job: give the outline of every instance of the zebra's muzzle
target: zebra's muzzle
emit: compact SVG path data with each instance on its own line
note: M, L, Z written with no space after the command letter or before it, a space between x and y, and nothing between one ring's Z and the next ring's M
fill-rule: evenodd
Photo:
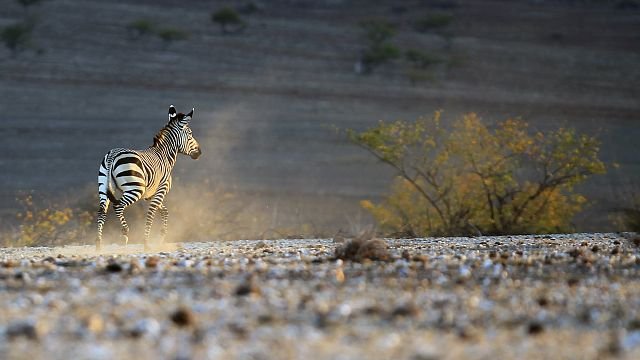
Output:
M198 149L190 154L190 157L193 159L197 159L199 158L201 154L201 151L198 147Z

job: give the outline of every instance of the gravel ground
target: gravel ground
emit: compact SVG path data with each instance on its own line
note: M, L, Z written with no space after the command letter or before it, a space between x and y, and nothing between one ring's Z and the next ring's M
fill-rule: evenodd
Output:
M519 358L640 358L640 241L616 234L573 234L569 235L408 239L387 239L390 261L356 261L334 259L337 243L326 239L184 243L145 253L140 246L108 246L98 255L91 246L70 246L58 248L0 248L0 354L6 359L106 359L121 358L220 359L362 359Z

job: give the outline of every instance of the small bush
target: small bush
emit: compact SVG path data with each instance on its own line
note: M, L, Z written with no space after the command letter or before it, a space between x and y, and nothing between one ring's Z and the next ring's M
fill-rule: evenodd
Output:
M5 46L11 50L14 55L26 48L29 44L31 40L31 36L32 28L29 24L19 23L18 24L10 25L3 28L0 34L0 37L5 44Z
M380 45L371 47L364 52L362 56L362 61L365 66L369 68L373 68L389 61L396 59L400 57L400 50L392 44L380 44Z
M189 38L189 34L182 30L175 28L171 27L168 27L157 30L157 35L167 44L168 44L174 41L180 41L185 40Z
M364 31L364 35L368 42L372 44L378 44L383 43L388 41L395 36L396 32L395 26L388 22L384 20L367 20L361 22L360 25L361 29Z
M426 32L439 29L446 27L451 24L454 19L452 15L444 13L437 13L435 14L428 15L416 21L415 26L416 30L422 32Z
M359 23L364 33L364 37L367 41L367 48L362 52L361 61L365 73L371 72L374 68L391 60L399 58L401 54L400 50L394 45L389 42L396 33L395 27L391 24L382 20L370 20Z
M138 19L133 21L127 25L127 30L132 38L136 39L154 33L154 27L153 23L149 20L145 19Z
M434 55L415 49L410 49L405 52L405 57L415 68L424 69L442 62L440 58Z
M93 212L77 207L73 207L65 205L36 205L32 195L27 195L19 199L21 205L23 210L16 215L20 223L20 231L18 237L11 245L16 246L32 246L55 245L74 243L83 243L87 235L92 230L91 226L94 217Z
M229 7L224 7L219 10L212 13L211 18L212 21L219 24L223 34L226 34L240 31L244 29L246 25L237 12L233 9Z
M454 121L450 129L443 126L438 111L433 118L421 118L414 122L398 121L390 123L380 122L378 126L359 133L348 131L351 140L394 169L398 176L389 195L379 205L365 200L361 205L371 212L383 230L393 233L402 233L414 236L537 233L561 232L570 230L572 217L581 210L586 202L585 197L575 191L574 186L594 175L604 173L606 166L598 159L599 145L597 139L563 128L545 133L539 132L530 135L526 122L510 119L500 123L493 130L484 125L478 116L472 113Z
M28 8L33 5L35 5L43 1L44 0L17 0L15 1L24 7L24 8Z

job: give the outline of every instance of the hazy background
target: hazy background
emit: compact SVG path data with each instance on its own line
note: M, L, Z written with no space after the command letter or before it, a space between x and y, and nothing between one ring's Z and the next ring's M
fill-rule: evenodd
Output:
M94 201L98 164L105 152L114 147L146 148L166 121L167 106L174 104L180 112L196 107L192 128L204 151L199 161L180 157L174 172L174 190L167 196L174 226L180 226L180 212L204 225L232 223L231 229L250 229L254 232L302 232L320 234L342 229L355 231L373 222L358 206L359 199L379 199L387 190L392 173L360 149L345 142L330 127L364 129L380 120L413 119L442 108L448 121L465 112L478 112L488 123L520 116L537 129L571 126L602 139L602 160L621 165L581 187L595 204L576 221L577 231L613 230L607 214L622 201L640 173L640 5L635 1L454 0L410 1L308 0L291 1L47 0L26 10L14 0L1 0L0 27L35 18L31 46L15 55L0 45L0 213L4 226L12 226L19 205L15 200L18 192L34 190L41 197L90 204ZM425 79L416 82L409 79L406 60L393 61L367 76L355 73L354 66L366 45L358 22L372 18L389 20L399 29L393 41L399 48L416 48L440 56L444 62L430 68ZM173 27L188 33L189 39L165 43L154 34L133 38L126 27L137 19L147 19L159 27ZM237 8L248 27L239 33L224 36L209 14L225 5ZM414 22L430 13L451 13L454 21L441 31L416 32ZM223 237L218 230L211 237Z

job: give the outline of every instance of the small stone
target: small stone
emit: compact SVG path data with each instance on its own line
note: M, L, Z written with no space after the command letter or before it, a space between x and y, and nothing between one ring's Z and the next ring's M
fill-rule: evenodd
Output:
M345 276L343 271L340 267L335 270L335 277L337 282L339 283L343 283L345 280Z
M156 268L159 262L159 258L156 256L151 256L147 258L145 262L145 266L148 268Z
M1 267L6 268L13 268L18 266L19 264L16 262L12 260L6 260L8 261L4 261L1 263Z
M137 321L132 328L128 332L131 337L138 338L146 335L148 336L155 337L159 335L161 330L161 326L155 319L151 318L145 318Z
M406 250L403 250L401 257L406 260L409 261L411 260L411 255L409 251L405 249Z
M538 321L533 321L528 324L527 329L527 333L531 335L537 335L543 332L544 328L543 324Z
M581 256L582 256L582 250L577 248L571 249L568 253L571 257L575 259Z
M101 316L96 314L91 314L93 315L89 315L84 321L84 324L87 329L88 330L93 333L100 333L103 331L104 327L104 322Z
M240 296L246 296L251 294L255 294L258 295L261 293L259 288L256 283L255 278L255 277L250 275L237 287L235 291L235 295Z
M19 320L9 324L6 329L6 336L11 340L19 337L23 337L30 340L38 340L42 334L42 328L38 326L37 322L33 320Z
M195 322L195 317L192 311L185 307L180 307L173 312L170 316L170 318L176 326L184 327L193 325Z
M567 284L571 287L578 285L579 281L580 280L574 277L572 277L567 280Z
M407 303L398 306L391 312L391 316L394 317L413 317L418 315L419 314L419 310L417 306L416 306L412 303Z
M121 272L123 269L122 265L114 261L111 261L105 268L105 269L107 272L114 273Z
M543 297L539 297L537 300L538 305L542 307L545 307L549 305L549 301L546 297L542 296Z
M598 245L594 245L591 249L591 250L593 253L597 253L600 249Z

